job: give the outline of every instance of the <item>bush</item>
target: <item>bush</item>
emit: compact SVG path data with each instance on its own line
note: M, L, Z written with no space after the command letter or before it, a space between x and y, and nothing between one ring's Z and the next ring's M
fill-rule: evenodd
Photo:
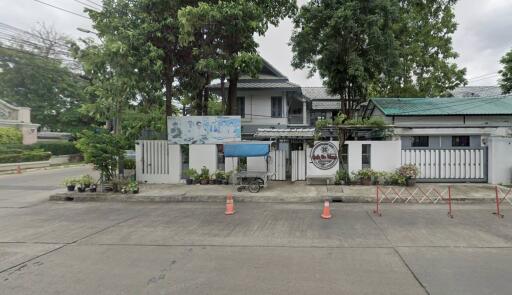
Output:
M47 141L49 142L41 142L31 145L33 148L38 149L42 149L46 151L50 152L55 156L66 155L79 154L80 152L76 147L74 143L73 142L63 141L57 141L53 142Z
M127 158L123 160L124 165L124 169L128 169L133 170L131 169L136 169L136 163L135 159L129 159Z
M416 165L412 164L407 164L400 167L397 172L398 174L407 179L415 179L419 173L419 170Z
M0 156L0 163L17 163L26 162L45 161L49 160L51 157L51 153L42 151L40 150L36 150L32 151L23 151L22 153L2 154Z
M0 127L0 143L1 145L8 144L21 144L22 142L23 137L21 132L19 129L8 127Z

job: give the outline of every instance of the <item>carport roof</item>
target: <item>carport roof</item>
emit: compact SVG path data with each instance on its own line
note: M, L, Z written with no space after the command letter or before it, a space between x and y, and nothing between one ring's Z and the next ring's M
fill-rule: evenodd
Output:
M387 116L432 116L469 115L512 115L512 96L504 96L500 97L459 97L437 98L374 98L370 101Z

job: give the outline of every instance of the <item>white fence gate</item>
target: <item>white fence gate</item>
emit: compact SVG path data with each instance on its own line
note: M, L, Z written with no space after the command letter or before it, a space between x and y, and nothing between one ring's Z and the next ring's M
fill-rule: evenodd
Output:
M270 151L270 155L271 159L269 166L269 173L273 173L272 180L286 180L286 151L284 150L276 150L274 151Z
M442 181L487 182L487 150L484 146L483 148L453 149L403 149L401 159L402 164L414 164L419 168L420 174L418 178L419 181Z
M136 171L137 181L152 183L179 183L181 176L181 150L179 145L170 145L166 140L141 140L136 142Z
M306 151L304 150L297 150L291 152L291 170L292 168L291 179L292 181L305 180L306 180Z

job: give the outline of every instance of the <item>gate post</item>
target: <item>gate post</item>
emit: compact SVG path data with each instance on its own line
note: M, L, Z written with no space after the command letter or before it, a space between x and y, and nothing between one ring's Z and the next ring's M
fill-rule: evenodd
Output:
M379 216L383 216L382 215L379 208L379 186L376 186L376 209L372 212L375 214Z
M496 203L497 212L496 210L495 214L496 214L498 218L504 218L504 215L500 214L500 202L499 195L498 186L495 186Z
M448 216L453 219L452 210L452 205L451 190L451 186L448 186L448 205L449 207Z

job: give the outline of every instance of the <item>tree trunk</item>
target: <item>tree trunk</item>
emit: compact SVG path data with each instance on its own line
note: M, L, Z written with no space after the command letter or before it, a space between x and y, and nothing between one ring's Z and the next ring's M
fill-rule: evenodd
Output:
M227 115L238 115L238 109L237 92L238 78L238 74L230 75L230 76L228 80L229 84L227 106Z
M225 75L222 75L220 79L221 79L221 83L220 81L221 87L221 95L222 101L221 99L222 105L222 114L226 114L227 112L226 110L227 104L225 92Z
M166 96L165 109L166 117L168 116L172 116L173 114L173 105L172 107L173 92L172 94L173 88L172 89L173 78L171 77L169 77L165 79L165 98Z
M208 111L209 97L209 90L206 86L203 90L203 102L202 106L203 110L203 115L206 116L208 115Z

